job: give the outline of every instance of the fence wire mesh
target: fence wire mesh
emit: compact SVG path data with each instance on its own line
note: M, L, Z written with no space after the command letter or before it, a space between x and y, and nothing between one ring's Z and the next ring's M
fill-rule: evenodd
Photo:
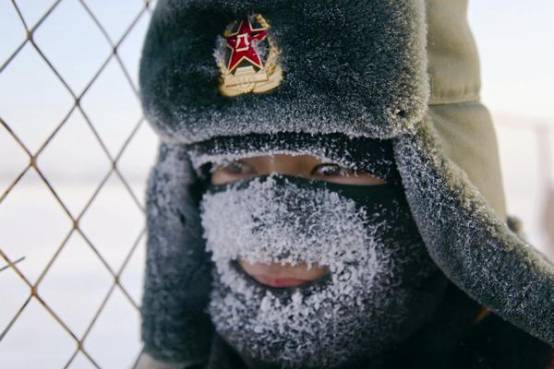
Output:
M72 102L61 119L40 142L30 143L15 129L17 123L0 115L0 123L3 128L4 141L9 140L20 148L27 157L26 164L14 178L0 187L0 204L4 204L26 177L37 177L37 183L54 197L57 208L55 212L64 214L70 225L60 242L42 262L44 267L29 272L22 267L31 256L22 256L16 253L25 251L15 246L10 250L8 246L0 244L0 266L2 273L15 273L21 282L19 290L25 291L23 301L15 302L16 298L12 293L2 296L2 315L9 314L5 326L0 326L0 351L27 310L37 303L44 314L42 320L29 322L32 329L26 332L31 345L33 333L40 330L45 318L54 321L58 331L62 330L72 343L72 347L61 367L104 367L96 354L87 348L87 340L105 311L107 306L116 294L126 300L127 311L138 318L139 304L137 294L131 293L122 281L122 277L138 247L144 242L144 225L134 232L131 243L119 245L119 254L123 256L117 263L110 259L110 251L104 252L91 234L81 225L109 181L117 181L126 193L119 192L118 196L129 196L142 220L144 209L140 189L133 188L119 164L126 151L145 123L144 118L140 117L133 122L130 130L119 145L109 144L99 131L94 118L86 109L83 102L107 68L115 62L118 66L118 73L124 77L138 105L138 87L134 76L120 54L120 48L127 39L132 37L138 22L148 22L154 1L138 0L126 9L128 24L118 24L119 32L114 32L106 27L88 0L58 0L50 4L32 24L29 20L33 16L25 13L29 6L15 0L5 2L4 7L9 6L24 29L25 37L5 59L0 61L0 74L9 74L12 66L18 62L18 56L25 52L35 52L58 82L52 82L52 89L55 83L61 84L70 97ZM78 114L89 128L82 127L82 131L97 142L109 164L105 173L95 185L92 192L79 207L70 204L41 164L41 158L70 120ZM108 287L100 302L94 306L92 316L88 322L79 322L82 329L77 329L64 318L63 310L52 304L40 288L49 275L54 273L58 259L70 242L77 239L90 250L89 257L98 260L110 278L103 278ZM61 6L72 1L71 7L80 6L82 11L92 22L102 36L109 52L96 70L79 84L67 79L36 36L50 17L54 17ZM140 352L133 352L134 357L125 366L134 366ZM76 281L82 288L87 289L87 281ZM26 224L27 232L33 232L34 224ZM6 311L9 305L20 305L13 311ZM25 353L31 355L39 347L33 347ZM66 29L58 34L60 38L72 29ZM25 214L13 221L24 222ZM111 341L117 345L117 337L112 336ZM81 301L70 301L71 304L79 305ZM110 335L103 335L106 339L110 340ZM118 347L113 345L112 350L117 351ZM45 3L33 5L38 8ZM0 367L3 359L0 353ZM109 209L115 213L119 209ZM80 163L85 166L91 163ZM129 5L132 1L124 1ZM79 141L72 144L78 146Z
M117 3L125 8L115 28L108 28L99 13L99 7L107 7L91 0L60 0L30 5L22 0L5 0L0 11L10 11L23 36L9 38L17 41L7 53L0 52L0 77L13 74L12 69L17 67L22 54L32 54L42 62L41 73L49 76L44 83L51 88L61 88L66 96L58 104L68 104L59 119L41 112L39 107L29 105L28 109L36 109L37 125L30 127L45 132L30 139L17 117L4 115L0 102L0 147L3 151L9 145L23 157L19 169L0 174L9 180L0 181L0 213L1 231L12 226L15 236L7 240L0 236L0 367L5 350L26 346L21 355L35 355L46 340L54 339L68 348L55 353L43 353L37 360L56 354L61 360L49 360L47 366L69 368L134 367L140 354L140 346L136 337L135 352L122 355L123 359L113 359L124 349L118 333L129 328L122 321L130 316L131 330L137 334L141 283L124 279L135 258L135 269L142 270L143 262L140 255L145 241L143 188L128 178L137 176L133 170L125 170L127 164L138 158L128 152L145 150L141 136L152 136L141 114L124 115L126 129L119 130L115 139L106 134L105 124L116 124L100 114L105 108L98 96L109 90L114 78L120 78L130 93L125 98L134 101L136 113L139 102L136 70L131 71L121 51L129 39L134 38L134 48L139 46L155 0L127 0ZM50 19L58 16L62 6L78 7L82 18L73 20L74 24L89 21L105 47L89 51L96 58L106 52L96 65L77 66L60 62L60 56L37 37ZM64 129L71 125L81 141L87 141L88 149L94 144L96 153L69 163L71 167L87 167L101 161L101 175L87 179L88 189L74 194L63 187L48 163L73 155L81 143L65 139ZM518 125L515 130L526 129L539 142L537 158L541 159L543 191L552 191L552 133L550 125ZM68 274L58 273L59 265L95 265L93 271L79 279L79 270L72 270L75 280L68 290L75 291L96 288L102 292L99 297L75 302L75 296L64 294ZM46 227L56 228L57 235L39 231L37 226L26 221L35 210L36 202L49 201L48 210L44 212ZM44 238L34 248L35 253L30 255L24 246L27 233L34 233L34 238ZM56 31L61 47L65 47L63 37L77 31L68 28ZM125 235L113 238L115 231L130 221L129 213L133 213L135 227L124 227L118 232ZM21 186L32 186L38 194L34 197L27 192L17 192ZM65 76L63 68L78 68L77 78ZM102 228L88 219L93 218L106 218ZM9 199L20 203L17 212L10 210ZM87 304L88 318L74 312L81 309ZM30 309L33 317L18 325ZM113 217L125 206L124 218ZM39 95L44 104L49 104L48 95ZM104 341L101 350L90 342ZM87 46L84 40L78 51L86 52ZM3 100L10 93L0 88ZM118 188L111 195L107 195L108 188ZM83 170L72 173L78 177L87 171ZM111 316L102 327L102 317ZM110 309L110 304L115 300L118 307ZM17 161L18 157L9 157L4 160ZM105 74L108 81L101 82Z

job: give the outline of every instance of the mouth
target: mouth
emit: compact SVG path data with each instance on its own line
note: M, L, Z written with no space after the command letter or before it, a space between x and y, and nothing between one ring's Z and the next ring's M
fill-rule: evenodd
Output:
M239 259L238 263L242 271L262 285L275 288L288 288L297 287L309 284L323 278L329 274L329 269L324 266L313 265L310 267L305 263L295 265L274 263L269 264L265 263L252 263Z
M255 279L260 283L272 287L277 288L281 288L294 287L302 285L308 282L308 281L300 279L288 278L276 278L269 276L264 276L261 275L257 276L251 276Z

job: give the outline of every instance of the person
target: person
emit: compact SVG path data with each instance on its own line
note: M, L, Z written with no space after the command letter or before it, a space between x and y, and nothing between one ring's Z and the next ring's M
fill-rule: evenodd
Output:
M147 119L161 138L157 160L149 175L147 194L148 244L143 298L141 307L143 351L138 368L260 368L548 368L554 342L554 266L521 237L521 223L506 213L496 140L490 115L479 99L480 78L477 52L466 20L467 0L314 1L310 0L158 0L147 34L140 63L141 100Z

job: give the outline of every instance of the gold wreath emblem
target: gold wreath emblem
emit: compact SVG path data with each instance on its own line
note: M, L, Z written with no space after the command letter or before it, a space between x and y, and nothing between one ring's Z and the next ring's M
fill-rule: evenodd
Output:
M216 50L214 54L220 72L219 85L219 92L225 96L235 96L247 93L262 93L270 91L279 86L283 78L283 72L279 62L280 51L273 38L269 33L270 25L260 13L246 17L240 21L236 21L227 26L222 36L218 36Z

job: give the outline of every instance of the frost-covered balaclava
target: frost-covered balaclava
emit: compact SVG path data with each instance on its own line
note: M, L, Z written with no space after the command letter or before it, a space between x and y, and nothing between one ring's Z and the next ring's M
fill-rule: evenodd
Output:
M200 212L207 248L211 253L215 266L213 276L214 282L209 309L216 330L244 357L285 367L332 368L361 359L365 360L405 339L424 323L428 315L432 314L440 298L445 279L428 257L400 186L390 183L379 185L340 184L279 174L272 174L223 185L210 185L202 198ZM238 258L251 262L319 265L329 267L329 274L318 280L293 288L276 288L264 286L245 273L238 264Z

